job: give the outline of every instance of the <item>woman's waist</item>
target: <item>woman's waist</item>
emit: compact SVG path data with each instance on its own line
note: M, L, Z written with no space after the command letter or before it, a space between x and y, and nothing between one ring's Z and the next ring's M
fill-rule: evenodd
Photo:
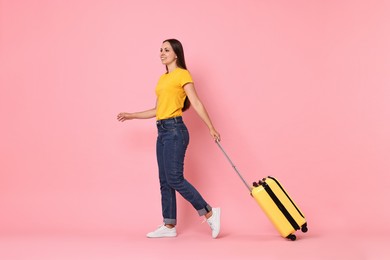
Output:
M175 116L177 117L173 117L164 119L160 119L156 121L157 126L160 125L166 124L183 123L183 121L182 116Z
M187 130L187 128L183 121L183 118L181 116L175 117L159 120L156 121L157 128L159 132L163 132L177 130Z
M167 110L165 111L157 109L156 114L156 119L157 121L164 120L181 117L183 114L182 109L181 111L181 107L180 109L171 110Z

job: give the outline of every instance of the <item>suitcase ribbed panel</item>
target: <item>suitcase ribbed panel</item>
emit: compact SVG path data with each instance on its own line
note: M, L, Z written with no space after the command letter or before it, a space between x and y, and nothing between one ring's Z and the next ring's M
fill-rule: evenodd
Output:
M303 218L305 218L303 214L299 209L291 198L288 194L284 189L277 179L271 176L268 176L268 178L273 180L280 188L285 194L290 201L294 206L299 213L302 217Z
M263 186L265 190L274 202L283 215L284 215L291 225L295 230L299 230L300 228L300 227L296 221L294 219L275 194L272 190L268 185L268 184L264 182L263 185Z
M295 230L290 223L279 209L275 203L266 191L263 186L258 186L260 187L255 187L252 191L252 195L255 200L280 234L282 237L286 237L295 232Z

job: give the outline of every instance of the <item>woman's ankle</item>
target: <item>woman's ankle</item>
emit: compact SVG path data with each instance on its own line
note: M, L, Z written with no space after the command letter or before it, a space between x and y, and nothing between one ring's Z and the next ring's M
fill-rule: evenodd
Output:
M212 211L210 211L205 214L205 218L208 219L213 215Z

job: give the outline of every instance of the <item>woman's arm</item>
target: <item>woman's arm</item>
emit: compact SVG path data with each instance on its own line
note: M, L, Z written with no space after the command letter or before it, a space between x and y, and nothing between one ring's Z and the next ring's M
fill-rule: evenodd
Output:
M193 83L189 83L184 86L184 88L185 92L191 103L191 104L197 113L207 126L209 129L211 136L216 140L220 140L220 135L216 130L214 127L205 107L199 98L197 94Z
M122 122L126 120L139 119L147 119L152 118L156 116L156 112L157 102L156 100L156 105L154 108L147 110L139 112L130 113L124 112L119 113L117 117L118 121L120 121Z

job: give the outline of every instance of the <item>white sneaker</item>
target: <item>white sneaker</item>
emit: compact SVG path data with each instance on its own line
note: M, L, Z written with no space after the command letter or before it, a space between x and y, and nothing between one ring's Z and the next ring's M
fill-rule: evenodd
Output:
M177 235L176 229L175 227L171 228L166 227L165 225L162 225L154 231L147 234L147 237L150 238L155 238L172 237L176 237Z
M212 230L212 237L216 239L219 234L220 230L220 221L221 209L219 208L212 208L212 215L207 221L209 225Z

